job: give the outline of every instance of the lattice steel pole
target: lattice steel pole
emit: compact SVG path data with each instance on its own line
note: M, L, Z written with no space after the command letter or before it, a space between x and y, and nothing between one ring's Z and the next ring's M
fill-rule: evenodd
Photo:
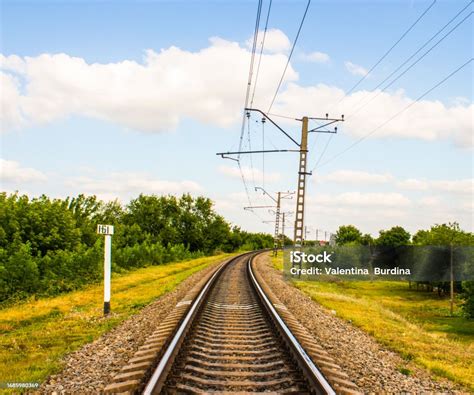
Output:
M302 117L302 129L300 149L300 153L298 179L296 205L296 212L294 232L294 243L295 247L302 247L303 241L304 218L305 198L306 180L307 170L306 172L307 165L308 143L307 145L308 135L308 117Z
M282 250L284 250L285 244L285 212L283 212L282 215L282 225L281 242L281 246Z
M273 255L277 256L280 238L279 235L279 229L280 213L281 193L282 192L278 192L277 195L276 217L275 222L274 246Z

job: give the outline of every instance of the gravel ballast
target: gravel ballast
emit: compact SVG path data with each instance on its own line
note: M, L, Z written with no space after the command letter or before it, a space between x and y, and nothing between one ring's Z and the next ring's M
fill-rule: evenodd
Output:
M64 357L64 368L60 373L50 376L40 387L40 392L45 394L58 393L99 393L111 380L134 354L138 349L155 330L161 322L185 296L189 290L221 262L209 266L202 270L193 274L180 284L172 291L162 296L122 323L93 342L85 345L80 349Z
M269 257L266 253L257 257L256 268L270 288L280 300L310 332L324 349L331 355L359 388L366 393L444 393L463 392L462 388L448 380L436 381L425 371L404 360L397 354L383 347L371 336L335 315L283 280L281 273L272 267ZM187 292L218 264L218 262L192 275L184 281L174 290L164 295L95 341L64 357L64 368L60 373L50 376L40 387L40 393L100 393L111 380L143 344L161 322L185 296ZM399 371L400 367L410 368L411 373L408 377Z
M429 373L404 360L396 353L385 348L372 337L339 317L335 316L333 312L323 307L284 280L282 274L272 266L268 254L262 254L257 257L256 267L265 281L279 299L313 335L319 343L337 362L354 383L363 391L369 393L428 393L459 393L466 392L459 386L447 380L437 381L432 378ZM399 371L400 367L409 368L411 372L409 376L403 374Z

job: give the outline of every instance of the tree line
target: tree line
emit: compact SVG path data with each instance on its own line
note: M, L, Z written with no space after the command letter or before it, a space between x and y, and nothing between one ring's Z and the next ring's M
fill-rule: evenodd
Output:
M462 230L457 223L435 224L428 230L419 230L413 236L401 226L395 226L388 230L380 230L378 237L374 238L369 234L364 234L353 225L340 226L335 236L335 242L339 245L368 246L378 261L383 263L384 259L394 260L401 259L408 254L419 274L429 277L436 277L437 273L447 273L452 261L463 261L464 267L470 270L469 280L471 280L474 273L474 265L472 251L474 244L474 234ZM453 287L463 300L463 310L468 317L474 318L474 281L455 281ZM450 281L418 281L416 285L427 291L436 291L440 295L448 293L450 288ZM416 249L411 247L424 247Z
M93 196L81 195L64 199L52 199L44 195L33 199L17 193L9 194L2 192L0 196L0 303L7 303L32 296L47 296L75 290L87 284L100 281L103 274L103 238L96 234L97 224L114 224L112 271L119 272L141 267L188 259L218 253L267 248L273 245L272 235L257 233L250 233L230 224L214 210L212 201L205 197L195 197L185 194L180 197L170 196L140 195L125 205L117 201L105 202Z

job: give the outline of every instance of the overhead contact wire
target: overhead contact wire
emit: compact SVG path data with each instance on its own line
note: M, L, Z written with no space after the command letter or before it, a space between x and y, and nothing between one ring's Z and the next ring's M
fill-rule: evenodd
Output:
M428 12L435 4L438 0L433 0L433 1L418 18L402 35L385 53L369 70L344 96L340 101L335 104L335 105L339 104L362 83L379 64L389 55L392 51L406 36L419 22Z
M385 91L397 81L424 58L446 38L450 35L461 25L470 17L472 16L473 12L472 12L467 15L440 39L416 60L411 64L395 78L388 84L378 92L369 100L353 112L350 116L353 116L365 107L383 92ZM406 64L410 60L418 53L442 31L448 25L446 25L408 59L380 84L373 90L378 88ZM457 16L448 23L449 25Z
M354 147L367 138L375 133L381 128L410 108L434 90L452 77L474 60L474 58L471 58L448 75L432 87L426 91L415 100L381 124L365 135L363 136L340 152L332 157L319 166L321 167L327 164L335 159L339 157Z
M308 0L306 7L295 38L289 55L284 69L276 90L267 112L268 113L270 112L276 98L280 89L292 56L301 31L311 2L311 0Z

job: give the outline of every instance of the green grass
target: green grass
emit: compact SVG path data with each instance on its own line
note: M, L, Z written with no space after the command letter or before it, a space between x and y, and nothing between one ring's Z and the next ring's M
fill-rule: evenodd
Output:
M49 375L59 371L62 367L61 360L63 356L94 340L157 298L170 291L192 274L226 258L229 254L222 255L144 268L123 275L113 275L111 305L113 313L109 318L103 318L103 289L101 285L94 285L78 291L52 298L48 298L23 303L0 310L0 383L11 382L41 382Z
M454 316L450 316L448 299L439 297L432 293L410 290L407 283L391 281L343 281L333 282L292 280L293 285L322 305L337 312L337 315L351 322L373 336L381 343L400 354L404 359L429 370L435 375L448 378L474 390L474 321L462 317L459 302L455 307ZM283 265L281 256L272 259L275 268L282 270ZM409 375L411 371L405 367L399 367L400 372Z

